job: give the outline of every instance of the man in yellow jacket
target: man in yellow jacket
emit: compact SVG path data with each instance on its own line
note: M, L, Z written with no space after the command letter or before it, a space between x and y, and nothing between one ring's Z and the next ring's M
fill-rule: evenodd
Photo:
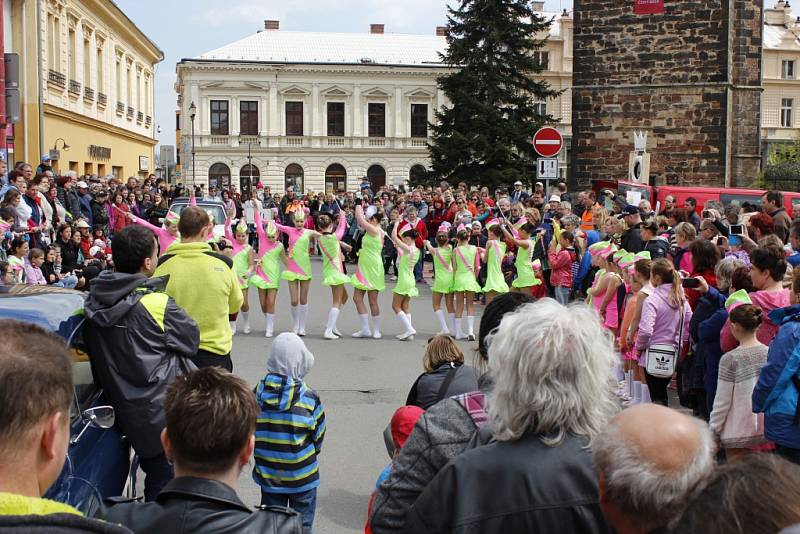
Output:
M207 240L213 224L205 210L195 206L189 206L181 212L179 224L180 241L173 244L159 260L159 265L154 274L155 277L169 277L165 292L196 321L200 331L200 341L198 353L191 358L198 367L217 366L232 371L233 367L230 355L232 347L232 331L227 317L237 312L242 305L243 297L231 259L213 251Z

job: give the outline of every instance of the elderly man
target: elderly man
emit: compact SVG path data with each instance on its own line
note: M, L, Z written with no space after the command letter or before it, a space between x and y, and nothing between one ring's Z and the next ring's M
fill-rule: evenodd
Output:
M464 452L449 462L427 486L408 512L403 533L476 532L488 534L535 532L590 534L612 532L601 512L597 481L591 465L589 443L605 428L618 406L608 385L615 358L613 346L593 312L584 306L565 307L550 299L542 299L505 315L496 331L491 335L488 353L489 377L494 385L489 403L489 418L495 442Z
M708 426L700 420L656 404L640 404L618 413L593 442L593 460L599 484L600 504L605 516L619 534L641 534L660 531L680 513L683 504L697 483L709 477L714 467L714 440Z
M512 203L517 202L525 202L530 196L527 191L524 190L523 183L519 180L514 183L514 190L511 194L511 199Z
M664 203L662 211L661 210L660 215L663 215L677 207L676 200L674 195L666 195L668 196L664 199Z
M429 209L427 204L422 198L422 193L418 190L416 190L411 193L411 199L407 206L406 211L406 217L408 214L409 209L413 206L417 211L418 217L423 220L427 217Z

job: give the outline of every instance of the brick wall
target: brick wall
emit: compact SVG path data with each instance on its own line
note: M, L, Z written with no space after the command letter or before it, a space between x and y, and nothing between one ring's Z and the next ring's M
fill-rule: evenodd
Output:
M606 0L575 0L572 180L584 186L593 178L627 179L629 153L633 150L633 132L640 129L648 132L648 150L651 154L651 174L660 183L723 185L727 181L741 185L751 182L759 165L760 92L747 86L760 87L761 35L761 0L671 0L666 2L664 15L634 16L632 1ZM729 30L735 33L729 48ZM732 13L734 22L731 29L728 20Z

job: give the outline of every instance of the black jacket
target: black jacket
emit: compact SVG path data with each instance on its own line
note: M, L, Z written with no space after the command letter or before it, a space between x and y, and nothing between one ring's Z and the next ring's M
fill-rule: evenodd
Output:
M114 524L69 513L61 513L57 514L33 515L16 516L12 515L0 515L0 534L132 534L127 528Z
M90 351L94 377L100 384L116 412L116 420L140 457L149 458L162 453L160 434L165 425L163 401L167 389L177 376L194 369L187 357L195 354L199 346L199 329L195 321L162 290L166 285L166 278L149 279L140 274L128 274L105 271L90 284L90 292L84 308L87 319L85 338Z
M274 507L253 511L240 500L232 488L221 482L196 477L179 477L171 481L159 494L155 502L146 503L132 502L114 503L117 499L108 500L106 509L101 510L101 516L107 521L124 525L136 534L154 534L158 533L181 534L301 534L302 528L299 514L287 508Z
M443 364L433 371L424 373L417 378L408 395L406 405L414 405L426 410L441 400L453 396L478 390L478 381L479 373L474 367L462 364L453 365L449 364ZM447 388L440 396L439 393L451 369L454 369L454 376Z
M622 236L621 248L631 253L637 253L644 250L644 243L640 234L640 225L637 225L627 230Z
M586 439L568 435L560 445L553 447L546 446L537 435L529 433L514 442L495 442L467 451L450 461L429 484L410 509L403 532L410 534L439 533L467 533L498 534L534 532L588 534L613 532L604 518L599 505L598 488Z
M670 248L669 242L664 237L657 236L657 237L646 242L644 246L644 250L650 252L651 258L653 260L668 257Z

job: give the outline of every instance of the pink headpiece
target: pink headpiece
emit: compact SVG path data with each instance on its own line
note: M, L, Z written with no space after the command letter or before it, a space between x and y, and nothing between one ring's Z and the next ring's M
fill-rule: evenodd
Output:
M445 221L440 224L440 225L437 231L437 233L449 233L449 232L452 227L451 223Z
M501 224L498 218L493 218L486 223L486 228L489 228L493 226L500 226Z
M406 221L404 221L399 225L398 230L398 235L402 236L406 233L412 230L412 229L411 225Z
M466 230L466 226L462 223L458 225L457 229L457 233L459 233L462 231Z

